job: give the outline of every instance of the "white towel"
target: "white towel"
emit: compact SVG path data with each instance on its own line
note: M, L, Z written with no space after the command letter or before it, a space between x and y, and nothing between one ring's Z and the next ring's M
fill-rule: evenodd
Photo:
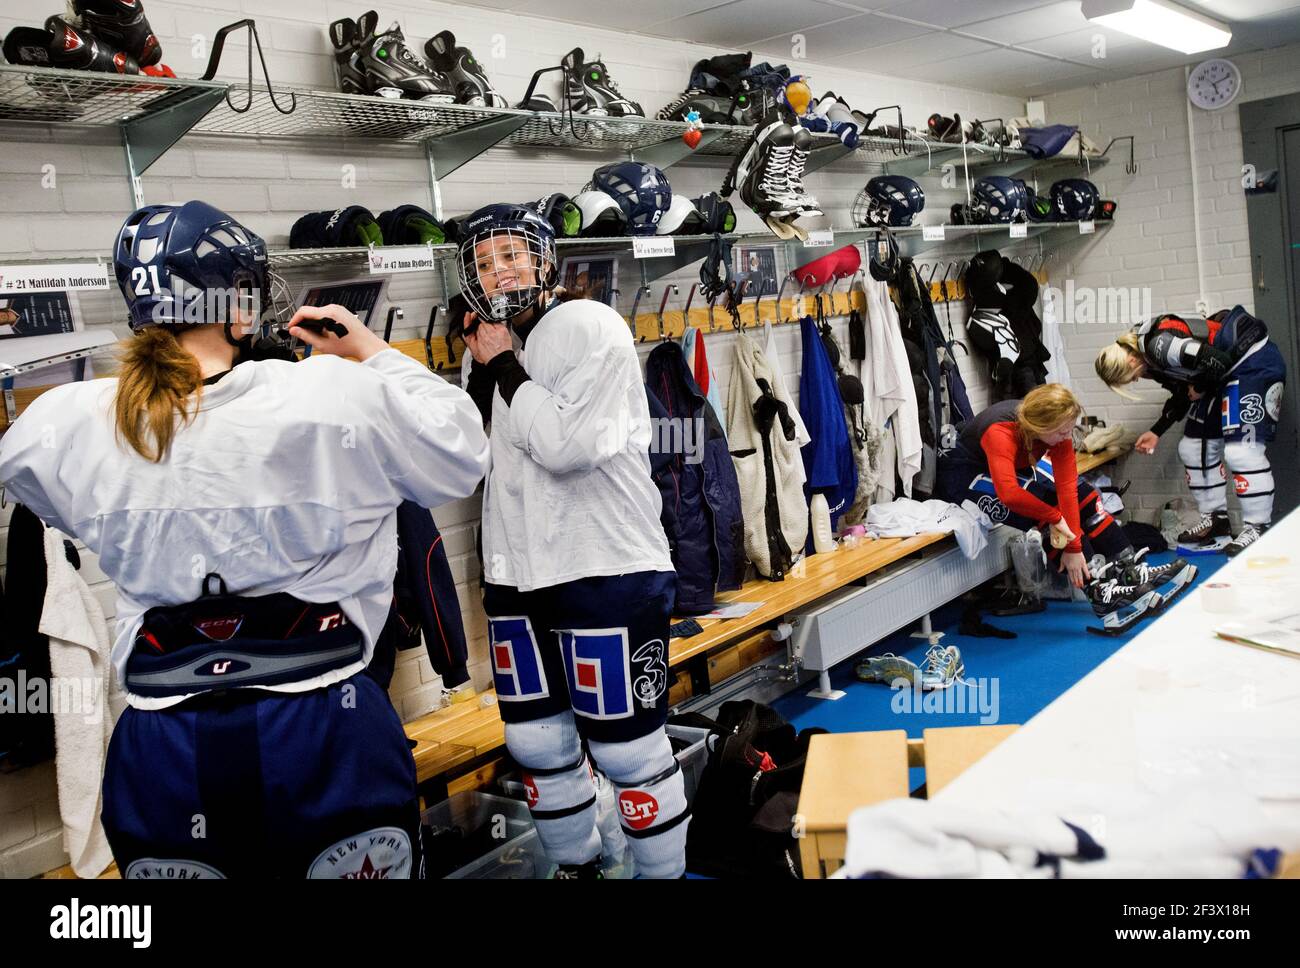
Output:
M78 709L55 709L56 771L59 807L64 827L64 841L75 873L81 878L97 878L113 860L100 819L102 780L112 723L107 700L110 642L101 605L65 555L64 535L51 527L44 531L47 587L39 629L49 639L52 679L51 695L78 696L84 704Z
M983 523L961 507L936 499L921 502L907 498L899 498L891 502L874 504L867 513L866 524L868 533L875 537L902 537L935 532L953 532L963 554L968 558L976 558L988 544Z

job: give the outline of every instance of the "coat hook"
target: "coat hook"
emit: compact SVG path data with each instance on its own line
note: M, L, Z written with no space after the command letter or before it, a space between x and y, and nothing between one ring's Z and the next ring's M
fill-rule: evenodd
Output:
M651 293L650 286L643 286L638 288L634 299L630 321L630 325L635 335L637 328L637 312L642 296ZM645 337L641 336L638 341L644 343Z
M778 322L783 322L788 320L783 315L783 294L786 286L791 278L791 274L787 273L783 278L777 294L777 318Z
M698 287L698 283L692 285L688 293L687 299L685 303L684 313L683 334L685 333L685 329L690 325L690 310L693 299Z
M669 284L665 288L657 314L658 331L660 342L666 339L665 335L663 315L670 293L675 295L679 293L679 287L675 284Z

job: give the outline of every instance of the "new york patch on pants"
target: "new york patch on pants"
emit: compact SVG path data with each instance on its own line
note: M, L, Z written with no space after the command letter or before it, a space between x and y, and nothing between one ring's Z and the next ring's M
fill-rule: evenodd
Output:
M308 879L406 879L410 877L412 855L410 838L406 831L395 827L378 827L337 842L318 855L308 870Z

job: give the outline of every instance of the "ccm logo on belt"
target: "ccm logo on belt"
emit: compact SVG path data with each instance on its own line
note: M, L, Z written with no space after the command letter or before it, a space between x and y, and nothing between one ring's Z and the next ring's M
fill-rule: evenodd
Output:
M241 660L227 658L214 660L200 669L195 670L195 674L206 676L221 676L246 670L251 668L251 664Z

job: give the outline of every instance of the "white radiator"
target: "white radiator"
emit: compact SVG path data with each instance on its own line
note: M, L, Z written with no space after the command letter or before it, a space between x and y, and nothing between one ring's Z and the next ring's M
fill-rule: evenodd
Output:
M975 559L967 559L955 545L946 545L925 553L920 559L899 563L867 576L866 583L840 591L811 610L798 615L793 638L793 655L806 670L824 671L935 610L1011 567L1008 543L1017 531L1002 525L990 531L988 546Z

